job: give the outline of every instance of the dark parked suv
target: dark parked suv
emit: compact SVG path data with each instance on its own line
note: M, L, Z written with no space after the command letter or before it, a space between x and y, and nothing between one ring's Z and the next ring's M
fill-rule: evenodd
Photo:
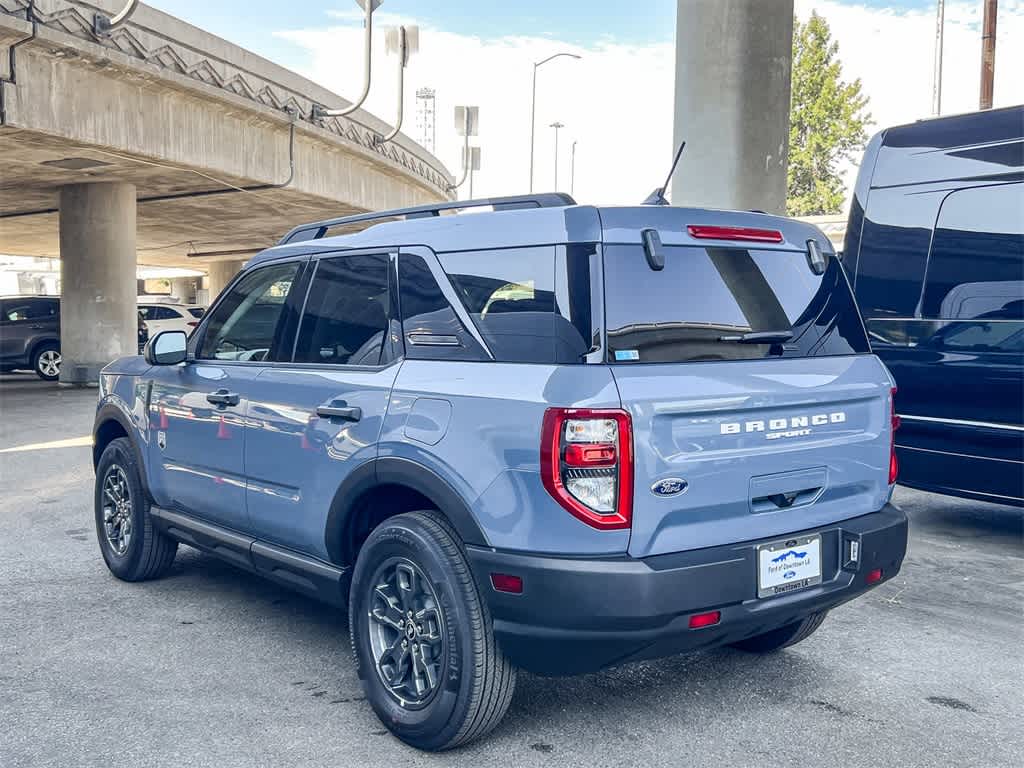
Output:
M382 212L300 226L279 246L254 257L214 304L193 334L163 331L150 342L145 356L120 359L103 370L95 428L95 516L99 546L111 573L129 582L165 574L181 542L349 610L351 644L369 703L392 733L416 747L444 750L483 735L501 719L511 699L517 667L541 674L568 674L725 643L757 654L778 650L811 636L831 609L895 576L904 558L908 520L890 501L895 478L892 379L870 347L843 268L822 232L806 224L764 214L665 207L596 208L556 194ZM448 208L493 207L480 215L442 215ZM374 223L358 234L330 236L332 229Z
M60 298L51 296L10 296L0 298L0 372L8 373L17 370L31 369L41 378L47 381L58 381L62 361L60 339ZM140 313L138 319L138 347L140 354L149 338L147 326Z
M59 377L61 359L60 350L60 302L58 298L46 296L13 296L0 298L0 371L9 372L18 369L32 369L41 379L53 381Z

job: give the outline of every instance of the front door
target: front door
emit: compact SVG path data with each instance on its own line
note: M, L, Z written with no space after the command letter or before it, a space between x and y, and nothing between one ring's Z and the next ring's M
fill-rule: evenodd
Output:
M352 470L377 456L377 444L390 395L400 364L392 347L391 325L395 315L389 289L390 257L386 254L360 254L320 258L314 269L292 361L266 367L253 382L246 415L246 455L247 499L251 530L256 537L328 560L324 536L327 516L338 487Z
M254 382L269 361L277 358L279 346L290 349L286 304L302 264L292 262L254 269L236 282L212 311L195 342L194 358L178 366L154 368L149 421L151 432L150 448L157 458L152 463L158 474L152 491L157 502L233 529L247 528L244 467L245 433L243 418Z

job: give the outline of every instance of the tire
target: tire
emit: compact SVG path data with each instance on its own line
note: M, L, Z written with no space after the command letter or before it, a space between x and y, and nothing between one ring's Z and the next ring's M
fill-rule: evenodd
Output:
M94 499L97 536L102 555L111 573L122 581L135 582L159 578L167 572L173 562L177 549L177 542L156 530L149 512L150 503L140 478L140 469L128 438L117 438L106 447L97 466Z
M777 651L803 641L817 630L826 618L828 611L809 615L803 619L768 632L731 644L734 648L753 653L765 654Z
M515 689L516 671L495 643L488 606L481 597L458 535L438 513L426 511L402 514L386 520L372 532L357 556L350 593L350 634L357 668L368 700L383 724L400 740L421 750L440 751L463 745L490 732L504 717ZM398 620L408 622L410 604L417 624L396 626ZM399 647L403 639L411 645Z
M61 357L58 345L53 342L47 342L40 345L33 353L31 364L33 370L39 378L45 381L57 381L59 377L61 361Z

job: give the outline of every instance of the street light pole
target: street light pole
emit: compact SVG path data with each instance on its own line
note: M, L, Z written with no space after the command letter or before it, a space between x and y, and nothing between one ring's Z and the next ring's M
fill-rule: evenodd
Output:
M553 191L558 191L558 158L559 136L559 130L564 127L563 123L556 121L549 126L555 129L555 136L554 147L555 151L554 168L554 187Z
M529 191L533 193L534 168L536 113L536 94L537 72L538 68L552 60L563 56L575 59L581 59L578 55L566 52L560 52L534 63L533 70L531 108L530 144Z
M577 141L575 139L571 146L571 155L570 178L570 196L574 195L575 166L575 162Z

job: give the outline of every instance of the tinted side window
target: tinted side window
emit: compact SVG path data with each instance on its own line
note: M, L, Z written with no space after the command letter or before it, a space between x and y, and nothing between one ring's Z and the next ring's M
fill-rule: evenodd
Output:
M388 256L382 255L340 257L321 260L316 268L300 327L294 362L342 365L376 365L380 363L387 334L389 302L388 285Z
M3 301L3 319L9 321L42 320L55 317L58 313L58 303L55 299L36 298L14 299Z
M913 317L917 308L935 219L944 193L910 194L904 189L872 189L870 194L862 232L860 251L856 258L856 290L858 302L865 317Z
M940 212L933 240L922 304L922 313L924 317L950 319L1024 319L1024 183L959 190L947 197Z
M300 266L295 262L259 268L245 275L233 286L211 315L197 356L201 359L256 361L279 359L280 355L274 344L279 341L279 329L285 315L284 308Z
M424 259L415 255L402 254L399 258L400 305L403 322L403 331L406 341L406 356L411 359L435 359L481 361L489 358L475 339L467 330L446 298Z
M479 252L442 253L439 258L459 296L498 361L538 363L580 363L591 347L574 323L564 316L556 295L556 246L542 246Z

